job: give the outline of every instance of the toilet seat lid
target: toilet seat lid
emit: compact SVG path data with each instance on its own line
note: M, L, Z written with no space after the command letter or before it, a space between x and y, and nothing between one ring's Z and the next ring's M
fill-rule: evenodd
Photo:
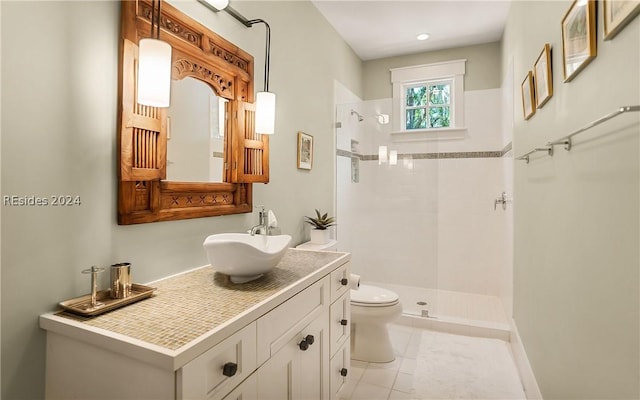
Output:
M361 284L358 289L351 290L351 302L360 305L369 305L373 306L378 305L393 305L399 301L399 297L395 292L379 287Z

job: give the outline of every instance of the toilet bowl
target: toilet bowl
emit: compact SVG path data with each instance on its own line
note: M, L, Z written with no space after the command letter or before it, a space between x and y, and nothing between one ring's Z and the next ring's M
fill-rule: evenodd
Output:
M350 303L351 315L351 359L367 362L381 363L392 362L395 357L388 331L387 324L397 318L402 312L402 307L397 294L390 290L370 285L361 284L359 287L350 291L351 299ZM303 243L295 247L302 249L320 251L337 251L337 240L331 240L328 244L317 244L310 242Z
M383 363L393 361L395 357L388 331L387 324L397 318L402 313L402 307L397 294L389 290L374 286L362 284L359 288L351 290L351 358L359 361Z

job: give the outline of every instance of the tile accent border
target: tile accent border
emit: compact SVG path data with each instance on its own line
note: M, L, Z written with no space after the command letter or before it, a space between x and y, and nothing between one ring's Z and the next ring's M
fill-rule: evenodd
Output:
M512 142L509 142L502 150L501 152L503 157L512 150Z
M406 153L398 154L398 160L405 159L452 159L491 158L501 158L503 157L512 150L512 144L510 141L502 150L492 151L460 152L419 153ZM378 161L378 155L364 155L340 149L336 149L336 155L340 157L357 158L363 161Z
M358 157L359 158L363 156L359 155L358 155L349 151L344 150L340 149L336 149L336 155L338 156L350 158L354 156Z

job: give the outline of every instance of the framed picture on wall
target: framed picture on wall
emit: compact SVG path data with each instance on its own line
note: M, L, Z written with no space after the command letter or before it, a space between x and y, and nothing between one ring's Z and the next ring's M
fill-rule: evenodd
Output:
M603 3L604 35L604 40L610 40L618 33L636 16L640 13L640 0L604 0Z
M522 83L521 87L522 97L523 111L524 119L527 120L533 116L536 109L535 104L535 96L534 81L532 72L528 71L527 75Z
M313 162L313 136L307 134L303 132L298 132L297 159L297 168L302 169L311 170Z
M574 0L562 21L563 65L565 82L569 82L597 55L596 46L596 31L595 27L596 21L595 15L596 11L596 4L595 0Z
M551 62L551 46L547 43L544 47L541 53L535 63L534 68L535 97L536 101L536 108L541 108L551 97L553 93Z

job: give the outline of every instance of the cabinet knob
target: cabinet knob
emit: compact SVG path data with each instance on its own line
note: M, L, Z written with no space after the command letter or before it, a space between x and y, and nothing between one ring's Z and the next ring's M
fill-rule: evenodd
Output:
M342 319L341 321L340 319L340 323L342 326L346 326L348 324L348 320L344 319Z
M346 377L348 373L348 370L346 368L342 368L340 371L340 375L344 377Z
M231 362L227 362L227 363L223 365L223 375L229 377L231 377L235 375L239 366L235 363Z
M313 344L315 340L314 336L312 335L307 335L299 344L299 346L300 350L305 351L309 348L309 346Z
M307 335L305 339L309 345L312 345L314 343L315 339L313 335Z
M348 279L346 278L342 278L340 281L340 283L344 286L346 286L348 283Z

